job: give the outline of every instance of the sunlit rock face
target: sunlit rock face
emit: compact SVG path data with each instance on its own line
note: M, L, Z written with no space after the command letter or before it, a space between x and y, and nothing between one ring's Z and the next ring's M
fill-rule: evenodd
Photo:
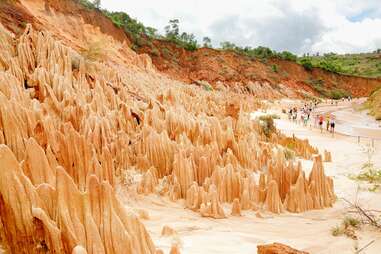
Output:
M275 132L269 137L264 135L258 122L250 120L249 113L261 106L259 102L251 97L230 91L210 91L173 81L157 73L151 68L149 59L121 49L117 54L119 63L107 58L100 61L88 60L47 33L35 31L29 25L20 37L16 38L0 25L0 202L1 238L12 253L40 253L48 251L52 253L155 253L156 249L147 231L136 215L128 212L114 191L126 172L137 172L140 176L139 181L133 183L139 195L159 194L174 202L183 198L185 207L203 216L218 219L226 218L231 214L240 216L242 211L259 209L273 213L300 212L332 206L335 199L332 179L325 176L321 157L308 141L292 140L297 155L315 160L309 177L305 176L300 163L285 156L286 138ZM233 206L230 212L224 210L226 204ZM175 245L172 253L179 253Z

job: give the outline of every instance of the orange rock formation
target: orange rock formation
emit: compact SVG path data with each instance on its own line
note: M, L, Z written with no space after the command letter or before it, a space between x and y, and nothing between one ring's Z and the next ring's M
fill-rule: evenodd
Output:
M1 238L12 253L40 253L41 249L56 253L156 253L155 247L145 227L134 214L129 214L113 189L122 181L123 172L131 170L140 174L140 180L133 183L138 194L158 193L174 201L184 198L186 207L205 217L220 219L227 218L223 203L233 203L233 214L240 214L239 210L259 209L276 213L284 211L299 212L331 206L335 200L332 178L325 176L321 157L316 156L310 176L306 178L300 164L284 155L285 138L275 132L269 140L261 136L259 123L250 120L248 113L257 109L260 104L252 97L229 91L208 92L198 87L176 82L156 73L147 57L137 55L127 48L119 48L101 61L94 61L84 58L76 51L58 41L49 32L35 31L30 25L18 39L0 25L0 198ZM293 139L295 150L301 157L312 158L315 151L307 142ZM170 250L178 254L178 246ZM113 46L112 38L107 38Z

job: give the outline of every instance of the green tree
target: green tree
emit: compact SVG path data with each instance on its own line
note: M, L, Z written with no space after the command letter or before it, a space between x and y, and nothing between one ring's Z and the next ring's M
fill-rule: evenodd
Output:
M212 47L211 43L211 39L208 37L204 37L203 40L203 46L206 47L211 48Z
M151 38L158 38L157 29L156 29L152 27L146 27L146 31L147 35Z
M233 50L237 48L237 46L235 44L228 41L223 41L225 42L221 42L220 45L223 50Z
M101 0L94 0L93 3L95 7L95 8L100 9L101 4Z
M165 27L166 37L167 39L174 40L178 39L179 35L179 20L177 19L173 19L169 21L169 24Z

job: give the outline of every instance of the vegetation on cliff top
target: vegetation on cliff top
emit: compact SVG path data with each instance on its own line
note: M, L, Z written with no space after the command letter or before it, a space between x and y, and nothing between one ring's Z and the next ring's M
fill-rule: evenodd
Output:
M367 101L364 106L365 106L366 109L368 109L370 114L374 116L377 120L381 120L381 87L380 87L372 93Z
M318 67L326 70L332 72L349 75L356 76L367 77L372 78L381 77L381 49L379 49L372 53L350 54L340 55L333 53L326 54L322 55L309 56L305 56L298 58L298 62L304 66L307 62L310 68L314 67Z
M321 55L299 57L289 51L277 52L267 47L260 46L255 48L249 47L240 47L231 42L225 41L220 44L220 50L231 51L248 57L252 59L258 59L262 61L273 58L296 62L304 67L307 71L311 71L315 66L330 72L355 76L370 77L370 78L381 77L381 48L374 53L362 54L354 54L338 55L334 53ZM169 41L178 47L193 51L201 47L193 33L180 32L180 21L173 18L165 28L165 34L161 36L155 28L146 26L140 22L123 12L111 12L104 9L100 9L100 0L88 1L90 0L75 0L86 8L100 11L112 21L117 26L123 29L132 41L132 49L137 50L142 47L150 47L152 55L157 55L161 52L161 55L170 57L171 55L167 48L159 49L153 44L153 40ZM208 36L203 38L202 46L212 48L211 40Z

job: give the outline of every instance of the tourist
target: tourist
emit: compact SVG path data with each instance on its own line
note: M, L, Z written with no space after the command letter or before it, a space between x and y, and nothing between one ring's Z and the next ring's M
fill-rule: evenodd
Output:
M319 115L318 118L319 116L319 126L322 134L323 128L323 119L324 121L323 115Z
M326 127L327 133L329 131L330 123L330 119L329 114L326 118Z
M331 118L330 124L332 136L334 136L335 124L335 120L333 116Z

